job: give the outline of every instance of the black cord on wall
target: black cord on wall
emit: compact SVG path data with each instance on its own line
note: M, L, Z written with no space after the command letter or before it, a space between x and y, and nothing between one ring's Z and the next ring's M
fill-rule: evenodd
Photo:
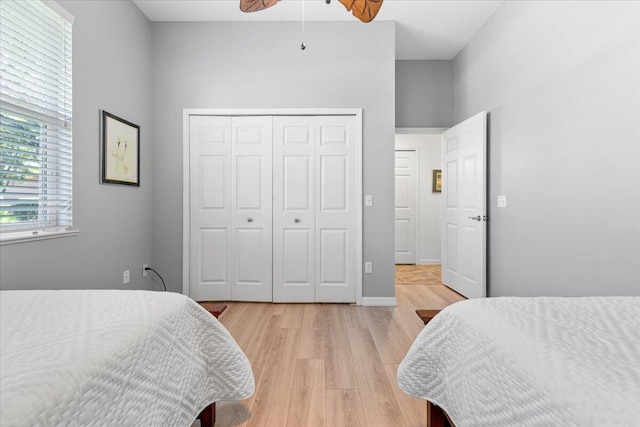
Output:
M162 277L157 271L150 267L145 267L145 270L150 270L154 272L160 279L162 282L163 288L166 293L167 289L164 281Z

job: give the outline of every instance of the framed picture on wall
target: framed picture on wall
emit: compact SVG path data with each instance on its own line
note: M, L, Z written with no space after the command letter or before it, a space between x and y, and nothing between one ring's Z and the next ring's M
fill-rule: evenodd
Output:
M441 192L442 190L442 174L441 170L432 170L432 192Z
M102 165L101 182L108 184L117 184L135 186L140 186L140 127L128 121L118 117L103 110L101 113L102 118L101 125L102 129L101 138L101 149Z

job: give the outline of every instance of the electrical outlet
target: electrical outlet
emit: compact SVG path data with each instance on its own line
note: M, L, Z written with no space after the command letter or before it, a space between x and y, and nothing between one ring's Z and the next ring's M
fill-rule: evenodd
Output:
M123 284L128 284L130 281L130 270L125 270L123 273Z
M372 273L372 262L365 262L365 273Z
M365 198L365 206L370 207L374 206L373 205L373 199L372 195L366 195Z
M507 207L507 200L506 195L501 195L497 196L497 207L503 207L501 208Z
M145 263L142 267L142 276L144 277L148 276L148 271L145 269L149 266L146 264Z

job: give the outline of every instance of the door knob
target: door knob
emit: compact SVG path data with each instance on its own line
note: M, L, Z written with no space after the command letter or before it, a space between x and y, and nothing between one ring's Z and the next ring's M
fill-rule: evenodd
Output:
M294 221L296 223L298 223L302 221L298 218L295 218Z
M252 223L254 221L253 218L249 218L248 217L247 222Z
M483 220L481 219L483 218L479 215L475 217L471 217L471 216L467 218L474 220L479 221Z

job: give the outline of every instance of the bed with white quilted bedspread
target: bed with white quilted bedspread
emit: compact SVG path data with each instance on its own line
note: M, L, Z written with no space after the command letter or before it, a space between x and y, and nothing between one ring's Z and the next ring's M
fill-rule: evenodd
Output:
M225 328L209 313L192 300L180 294L142 291L96 290L61 290L57 291L0 291L0 426L189 426L203 408L215 401L238 400L251 396L254 389L254 378L247 358Z
M640 426L640 297L626 297L544 298L492 298L463 301L450 306L441 312L421 331L398 369L397 380L401 389L410 395L428 400L444 410L457 427L476 426Z

